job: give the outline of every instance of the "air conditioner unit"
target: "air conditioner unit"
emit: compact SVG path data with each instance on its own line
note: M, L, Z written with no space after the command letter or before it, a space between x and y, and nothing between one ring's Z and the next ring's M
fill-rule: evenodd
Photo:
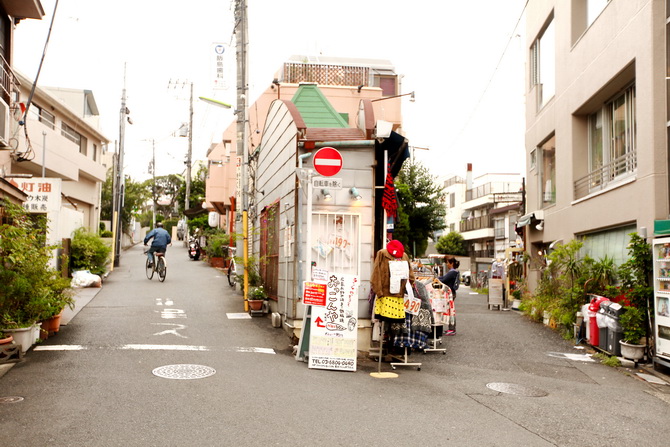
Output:
M5 149L11 149L11 148L8 142L10 138L10 132L9 109L9 105L6 104L4 100L0 99L0 150Z

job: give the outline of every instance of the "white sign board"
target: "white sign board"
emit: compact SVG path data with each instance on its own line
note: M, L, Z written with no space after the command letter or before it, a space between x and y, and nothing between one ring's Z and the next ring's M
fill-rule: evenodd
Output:
M25 192L28 196L27 200L23 203L23 207L29 212L34 213L43 213L59 211L61 206L61 179L55 178L38 178L34 177L29 179L21 179L18 183L18 188Z
M358 290L360 283L358 276L354 275L331 273L327 282L326 301L326 306L312 306L309 347L309 368L348 371L356 371L357 357Z

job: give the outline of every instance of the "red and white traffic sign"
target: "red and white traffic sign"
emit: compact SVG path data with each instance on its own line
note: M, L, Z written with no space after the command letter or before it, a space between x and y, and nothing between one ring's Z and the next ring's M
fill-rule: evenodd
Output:
M318 173L324 176L332 176L337 174L342 169L342 155L335 149L331 147L325 147L317 150L313 157L313 166Z

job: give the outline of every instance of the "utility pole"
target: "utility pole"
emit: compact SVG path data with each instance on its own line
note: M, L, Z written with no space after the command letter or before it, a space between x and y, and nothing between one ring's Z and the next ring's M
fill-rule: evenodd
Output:
M124 200L124 196L125 182L123 168L125 130L125 124L129 111L126 106L125 69L124 65L124 86L122 90L121 106L120 111L118 158L118 163L116 187L116 207L113 212L114 230L114 242L115 246L114 255L114 266L118 268L120 261L120 256L122 233L122 212Z
M156 170L155 147L155 140L152 139L152 157L151 170L153 182L152 191L152 216L153 214L152 223L152 229L156 227L156 199L157 201L156 192Z
M188 140L188 148L186 162L186 174L185 197L185 211L190 208L190 199L191 179L192 157L193 131L193 81L190 84L190 100L189 117Z
M248 282L249 278L248 271L249 248L248 233L248 208L249 200L247 191L249 154L247 146L247 109L246 102L248 94L247 73L248 68L247 37L248 25L246 0L236 0L235 14L236 24L235 32L236 38L237 82L237 155L242 156L241 177L242 212L243 256L244 278L243 286L244 296L244 310L248 312Z

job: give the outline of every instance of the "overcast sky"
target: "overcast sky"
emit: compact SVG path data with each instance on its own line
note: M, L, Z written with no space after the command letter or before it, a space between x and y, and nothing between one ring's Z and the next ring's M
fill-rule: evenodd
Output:
M384 59L390 60L402 76L402 93L415 91L416 102L403 98L404 129L411 145L428 149L415 151L417 158L430 167L435 176L464 175L466 163L473 163L475 177L488 172L525 173L524 141L525 25L520 19L526 0L413 0L342 0L332 3L310 0L248 0L250 103L267 87L284 60L295 54ZM119 114L125 72L127 103L134 124L126 127L126 173L137 179L148 178L147 166L151 158L151 140L156 140L157 174L162 175L183 170L188 140L171 136L189 116L189 81L194 83L195 96L211 96L235 104L235 80L233 0L61 0L58 8L38 85L93 90L100 111L102 131L113 143L119 138ZM31 80L36 76L56 0L40 0L47 14L42 21L24 20L16 27L14 66ZM195 101L193 159L203 159L211 142L234 118L232 112ZM215 93L211 88L212 69L211 46L214 41L232 45L226 59L227 89Z

